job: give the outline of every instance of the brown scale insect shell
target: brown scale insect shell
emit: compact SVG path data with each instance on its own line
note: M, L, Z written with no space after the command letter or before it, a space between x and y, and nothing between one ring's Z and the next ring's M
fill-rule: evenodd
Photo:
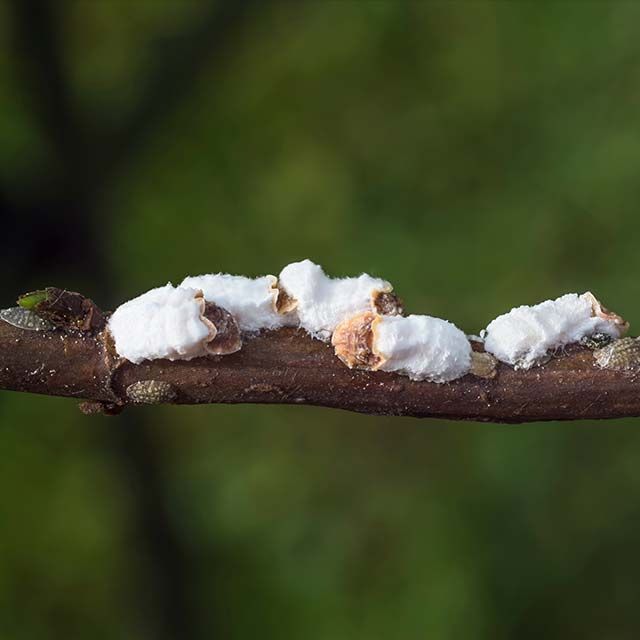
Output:
M275 301L275 309L279 314L284 315L290 313L296 309L298 303L296 299L289 295L285 290L278 287L279 286L273 286L277 291L277 295Z
M225 309L211 302L204 303L203 317L203 321L207 323L213 336L209 341L206 346L207 351L213 355L226 355L236 352L241 349L242 343L241 334L236 321L232 314Z
M629 323L626 321L619 315L605 308L595 296L590 292L586 292L584 295L590 300L594 316L599 317L612 323L618 328L619 334L621 337L629 329Z
M391 291L376 291L372 296L372 307L379 315L404 315L404 305L401 299L396 294Z
M383 358L374 352L373 344L375 336L375 326L380 320L380 315L368 311L341 322L334 331L331 342L334 347L335 355L350 368L359 368L369 370L376 370L384 363Z

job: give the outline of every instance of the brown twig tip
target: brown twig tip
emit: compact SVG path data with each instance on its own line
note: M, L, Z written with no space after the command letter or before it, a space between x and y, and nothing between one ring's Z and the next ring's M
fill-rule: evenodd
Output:
M18 299L19 306L36 314L43 319L56 326L74 328L83 331L99 331L103 329L106 323L105 316L95 303L81 294L54 287L47 287L45 289L21 295Z

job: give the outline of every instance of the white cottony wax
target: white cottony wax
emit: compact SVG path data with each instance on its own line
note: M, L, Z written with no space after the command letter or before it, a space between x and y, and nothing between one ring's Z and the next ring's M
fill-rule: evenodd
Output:
M170 283L165 286L153 289L121 305L111 316L108 323L108 328L113 338L118 355L136 364L146 360L165 358L171 360L187 360L207 354L207 343L216 336L215 326L203 316L205 304L201 291L189 288L174 288Z
M496 318L486 327L485 350L495 356L497 359L520 368L527 369L541 362L553 350L579 341L584 337L598 333L602 333L618 338L624 333L627 327L622 318L601 308L599 303L592 294L588 292L584 294L569 293L554 300L548 300L533 306L520 306Z
M279 314L276 309L276 304L278 296L277 279L274 275L268 275L256 278L225 274L208 274L197 276L190 276L184 279L180 286L201 289L206 300L214 303L230 312L234 317L240 329L246 332L256 332L262 329L275 329L285 326L289 326L296 323L295 315L287 314Z
M357 277L341 278L334 279L327 276L321 267L308 259L287 265L279 275L279 287L296 302L295 310L301 327L313 336L326 341L339 323L344 319L373 308L373 301L376 293L392 291L392 285L387 281L364 274Z
M407 317L393 316L380 316L374 326L373 351L382 358L379 370L403 373L413 380L429 380L435 382L447 382L463 376L469 372L471 367L471 346L465 334L453 324L445 320L423 315L411 315Z

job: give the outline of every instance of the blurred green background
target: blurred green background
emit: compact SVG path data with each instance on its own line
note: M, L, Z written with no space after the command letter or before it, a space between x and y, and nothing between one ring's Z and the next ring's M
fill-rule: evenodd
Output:
M637 292L640 179L640 1L550 2L316 0L297 3L238 2L0 0L0 291L6 307L24 290L51 284L80 290L107 308L154 286L202 272L276 273L290 261L310 256L334 276L369 272L391 280L411 311L446 317L471 333L513 306L589 289L633 324L640 322ZM635 639L639 636L640 421L506 426L364 416L308 407L224 406L139 409L115 418L84 417L70 400L4 393L0 397L0 632L2 640L134 638L474 639L539 638Z

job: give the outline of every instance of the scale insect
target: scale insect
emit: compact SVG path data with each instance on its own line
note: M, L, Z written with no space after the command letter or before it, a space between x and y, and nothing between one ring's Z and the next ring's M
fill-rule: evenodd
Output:
M472 369L472 351L470 343L465 334L453 324L445 320L422 315L398 316L384 316L368 311L341 322L336 328L331 340L336 354L348 367L370 370L377 370L400 373L416 381L426 380L438 383L449 382L470 373ZM480 367L482 374L491 377L488 361L483 358Z
M145 360L163 359L176 360L187 360L208 355L223 355L237 351L242 345L237 325L231 314L211 303L206 303L202 291L188 288L176 288L169 284L153 289L121 305L109 319L108 328L119 356L137 364Z
M584 337L579 341L581 345L593 350L599 349L603 347L612 343L614 339L611 335L602 333L595 333L595 334Z
M287 265L280 273L278 285L286 300L283 310L289 313L295 312L301 327L314 337L328 342L339 323L360 313L367 312L390 315L400 315L403 311L401 301L392 293L393 288L390 282L364 274L357 277L341 278L331 278L326 275L321 266L307 259Z
M488 325L485 332L485 350L494 355L497 359L520 369L527 369L542 364L549 359L555 350L570 344L579 342L590 336L600 335L597 340L603 341L603 336L609 336L613 339L621 337L628 328L628 324L618 315L605 309L591 292L580 295L571 292L554 300L548 300L533 306L520 306L498 317Z
M640 339L628 337L613 341L610 345L594 350L593 355L597 365L602 368L613 370L623 371L636 370L640 369Z
M268 275L256 278L219 273L196 276L187 276L179 286L201 290L207 302L212 302L228 310L234 317L241 331L249 333L254 333L264 329L269 330L277 329L284 326L293 326L297 324L297 317L293 314L283 313L276 276Z
M173 402L177 397L177 392L174 386L170 383L164 381L152 380L143 380L130 384L126 389L126 395L129 400L135 404L146 404L153 405Z
M0 310L0 319L5 322L15 327L26 330L39 331L48 331L56 328L53 324L30 310L22 307L13 307Z

